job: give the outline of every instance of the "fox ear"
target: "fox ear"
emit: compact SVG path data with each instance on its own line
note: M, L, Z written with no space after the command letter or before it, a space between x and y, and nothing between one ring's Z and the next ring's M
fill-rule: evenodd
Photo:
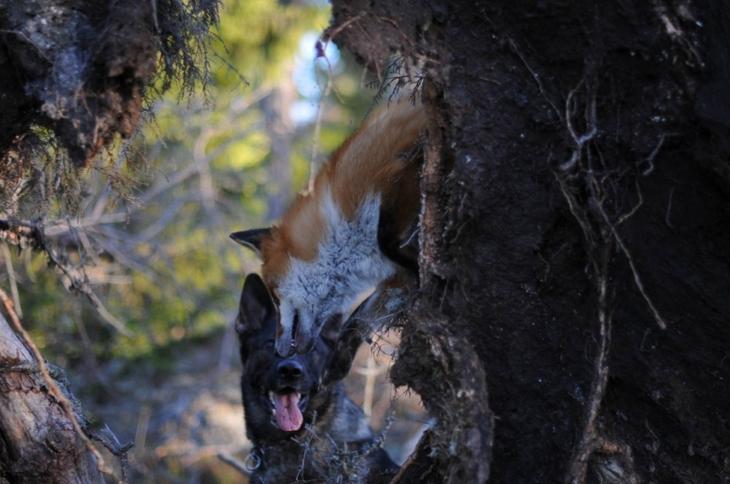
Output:
M272 229L269 227L265 228L252 229L231 233L229 237L236 242L254 251L258 255L260 255L261 244L264 239L270 236Z
M258 274L251 273L246 277L242 291L239 306L239 311L236 323L236 329L239 334L259 329L266 323L268 319L274 317L276 313L276 308L272 298L264 282Z

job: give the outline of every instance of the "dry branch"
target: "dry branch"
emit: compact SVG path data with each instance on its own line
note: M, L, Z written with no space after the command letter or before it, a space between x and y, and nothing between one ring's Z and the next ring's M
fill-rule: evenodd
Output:
M217 456L221 461L231 466L239 472L245 475L250 475L250 471L246 467L246 465L233 457L229 454L225 453L218 453Z

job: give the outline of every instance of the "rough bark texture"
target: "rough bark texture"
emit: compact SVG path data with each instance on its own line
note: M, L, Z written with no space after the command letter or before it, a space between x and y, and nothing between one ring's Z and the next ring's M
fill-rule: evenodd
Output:
M0 168L6 171L21 163L28 148L50 142L37 128L47 128L76 165L88 165L97 153L118 135L128 138L136 129L149 85L159 71L165 74L164 89L175 76L189 83L201 79L205 73L199 72L198 65L209 26L217 21L218 0L205 0L193 2L129 0L102 2L90 0L0 0L0 110L3 114L0 124ZM8 157L8 150L15 155Z
M410 462L415 476L434 482L484 482L488 471L491 482L730 482L730 357L730 276L730 219L728 142L730 131L729 16L721 2L687 1L570 2L554 0L496 2L492 1L333 2L335 20L329 34L369 66L384 66L395 51L424 63L425 99L432 112L431 143L424 168L421 263L421 296L405 327L400 359L394 370L395 381L415 388L439 422ZM462 429L470 429L472 437L462 438Z
M50 393L29 350L16 335L4 317L0 313L0 483L81 483L104 482L93 457L78 434L63 407Z
M118 133L128 137L136 126L141 111L144 89L155 73L158 44L153 29L152 2L96 2L61 0L35 0L20 2L10 1L0 2L0 24L2 28L0 51L0 83L4 86L0 104L4 114L0 123L0 153L4 151L34 124L51 128L76 163L85 164Z

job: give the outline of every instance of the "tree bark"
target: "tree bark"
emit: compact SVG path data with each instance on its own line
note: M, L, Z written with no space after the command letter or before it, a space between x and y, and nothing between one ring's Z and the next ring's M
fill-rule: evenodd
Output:
M416 389L438 422L408 464L434 482L538 482L730 482L730 395L727 389L730 303L730 234L728 142L730 132L729 17L718 1L563 2L559 0L503 2L430 1L376 2L334 2L333 39L375 70L384 67L394 52L423 66L424 96L432 120L422 186L421 294L406 326L393 381ZM462 439L462 429L470 429L473 438ZM494 411L494 426L485 424Z
M18 337L2 314L0 314L0 482L17 483L90 483L105 482L97 466L95 458L78 434L64 407L53 395L42 376L30 351Z
M83 0L32 0L25 2L0 1L0 20L2 45L0 49L0 76L5 94L0 101L6 115L0 123L0 154L21 142L33 124L50 127L76 164L88 164L103 146L107 145L116 133L128 137L135 129L141 112L144 90L156 71L156 56L159 46L154 30L152 9L149 2L116 2L107 6Z
M51 142L36 133L38 125L52 131L59 148L63 147L74 164L88 166L103 148L110 145L116 136L130 137L136 129L142 112L145 97L149 98L148 87L159 73L163 75L162 90L166 89L174 77L182 82L184 90L207 75L201 67L209 27L217 21L218 2L179 2L171 0L118 0L110 3L91 0L0 0L0 84L3 94L0 98L0 167L8 172L29 170L27 157L33 161L33 148L46 147Z

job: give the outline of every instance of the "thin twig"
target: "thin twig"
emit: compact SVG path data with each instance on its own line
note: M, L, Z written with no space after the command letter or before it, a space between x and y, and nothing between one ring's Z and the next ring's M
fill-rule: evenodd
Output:
M245 475L250 475L250 474L243 463L236 459L228 453L218 453L217 456L221 461L232 466L234 468L241 473Z
M641 172L643 176L648 176L654 169L654 161L658 153L663 145L666 135L661 133L658 143L649 155L641 164L645 164L646 168L642 169Z
M126 336L131 336L132 334L126 326L126 324L111 314L101 300L91 288L88 282L88 277L84 274L82 278L76 275L76 270L69 267L59 261L51 252L51 250L47 250L48 257L52 264L59 269L62 274L66 276L70 288L84 295L104 321L105 321L122 334Z
M105 321L121 333L127 336L131 335L125 324L110 313L100 299L90 287L85 273L79 276L78 271L61 262L52 249L46 242L44 227L40 222L30 222L7 219L8 220L0 220L0 240L22 247L31 247L46 254L51 264L58 269L66 277L69 287L84 295L101 317ZM72 230L71 225L66 221L67 226Z
M619 234L616 228L610 221L603 207L599 205L599 211L608 228L610 229L618 245L626 259L632 272L633 278L636 286L652 313L656 322L661 329L665 330L667 326L665 321L654 304L653 301L646 291L632 256Z
M342 31L353 23L360 20L365 14L361 13L344 22L330 32L326 32L325 47Z
M23 314L18 291L17 280L12 262L10 251L6 242L3 241L0 247L3 256L10 285L11 293L13 299L14 307L16 308L16 312L19 318L23 318Z
M314 188L314 183L318 169L318 165L317 160L319 148L319 143L324 105L331 92L332 86L332 70L329 60L326 55L326 42L323 48L318 40L318 52L315 61L319 58L324 58L328 66L325 87L321 95L318 103L314 126L312 149L310 160L310 166L308 186L308 191L312 192Z
M570 91L566 99L565 108L565 121L566 127L574 142L575 147L570 158L559 167L561 171L565 172L573 169L582 158L583 150L584 146L594 138L597 133L597 129L595 105L595 101L593 101L588 122L588 131L578 136L572 122L572 117L575 110L574 101L574 96L583 84L585 80L581 79L577 86Z
M122 476L121 482L127 482L127 473L129 464L128 459L128 451L134 446L133 442L127 442L126 444L122 444L114 433L106 423L103 428L97 431L90 432L90 437L99 442L111 453L119 459Z
M596 450L602 440L597 431L596 422L602 401L605 395L609 373L608 360L611 340L612 320L609 308L608 293L608 262L610 255L611 247L608 245L603 247L603 254L600 255L601 261L594 261L594 270L597 278L598 300L599 346L594 361L594 374L586 412L585 421L580 441L575 450L572 457L567 481L571 484L585 483L588 461L590 457Z
M564 119L560 111L548 96L544 89L540 76L529 64L521 52L512 38L508 37L509 43L513 51L518 57L531 75L537 86L540 93L548 103L556 114L559 120ZM479 78L492 82L497 82L484 78Z
M636 204L632 208L630 211L622 215L617 219L616 226L620 225L627 220L633 216L643 204L643 197L639 183L638 177L635 177L635 183L638 200Z

